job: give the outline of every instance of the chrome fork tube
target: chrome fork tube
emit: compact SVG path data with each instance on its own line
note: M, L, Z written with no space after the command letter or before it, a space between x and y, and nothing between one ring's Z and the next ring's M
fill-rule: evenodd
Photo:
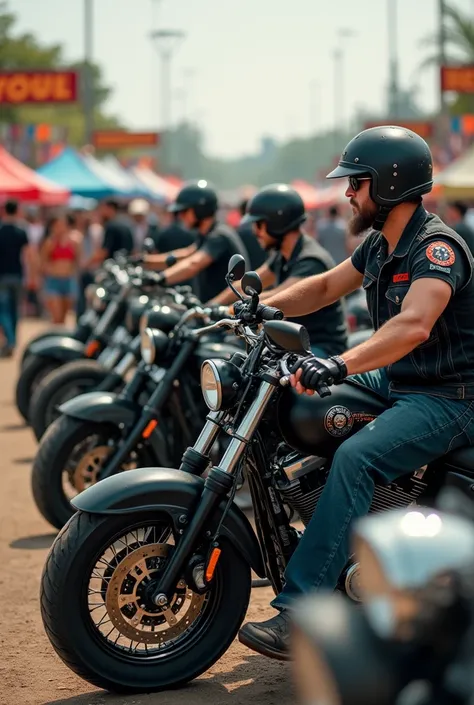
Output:
M236 432L236 437L233 437L219 464L219 469L229 474L233 472L247 443L251 438L261 419L268 403L276 389L275 385L265 381L261 385L255 398L241 422Z

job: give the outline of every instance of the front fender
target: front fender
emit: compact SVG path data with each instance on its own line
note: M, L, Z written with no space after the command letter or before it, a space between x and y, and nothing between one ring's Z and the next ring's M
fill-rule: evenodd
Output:
M46 357L57 360L64 361L71 361L85 358L85 344L67 335L52 335L52 336L33 342L29 349L29 355L36 355L40 357Z
M79 420L97 422L110 422L117 425L123 423L127 426L133 424L138 415L142 410L139 405L125 399L119 397L118 394L98 391L92 391L81 395L62 404L59 408L60 413L66 416Z
M196 505L202 493L204 485L203 478L179 470L166 468L144 468L114 475L90 487L73 499L71 503L75 509L92 514L128 514L159 510L169 515L177 528L183 528L177 519L184 514L189 515ZM265 577L265 571L258 541L248 519L233 502L221 527L221 534L232 542L259 577ZM210 530L215 530L227 505L227 498L223 498L217 510L211 519Z

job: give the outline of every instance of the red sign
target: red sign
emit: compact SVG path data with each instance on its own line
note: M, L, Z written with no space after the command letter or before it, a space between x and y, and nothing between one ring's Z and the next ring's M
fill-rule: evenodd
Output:
M474 66L442 66L440 72L441 90L444 92L452 91L460 93L474 93Z
M18 105L30 103L71 103L76 101L78 97L78 73L74 71L46 71L30 71L0 72L0 104L14 104Z
M392 120L371 121L365 124L365 129L379 126L390 125L398 126L413 131L424 139L430 138L433 134L434 130L434 126L432 122L426 121L405 120L401 121L397 119Z
M118 130L105 130L94 132L93 139L94 146L98 149L118 149L128 147L153 147L158 145L159 141L159 134L155 132L145 133L135 133Z

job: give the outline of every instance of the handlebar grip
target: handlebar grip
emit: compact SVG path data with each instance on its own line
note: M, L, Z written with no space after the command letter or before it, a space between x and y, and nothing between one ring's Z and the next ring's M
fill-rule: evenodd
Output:
M274 307L269 306L265 306L262 311L261 316L262 314L262 320L268 321L277 320L281 320L285 317L282 311Z

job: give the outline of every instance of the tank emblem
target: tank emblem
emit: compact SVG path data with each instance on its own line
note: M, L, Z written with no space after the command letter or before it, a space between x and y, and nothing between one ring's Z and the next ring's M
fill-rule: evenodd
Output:
M340 437L348 434L351 430L354 423L354 419L352 413L346 407L340 406L334 406L328 410L325 416L324 425L327 432L334 437Z

